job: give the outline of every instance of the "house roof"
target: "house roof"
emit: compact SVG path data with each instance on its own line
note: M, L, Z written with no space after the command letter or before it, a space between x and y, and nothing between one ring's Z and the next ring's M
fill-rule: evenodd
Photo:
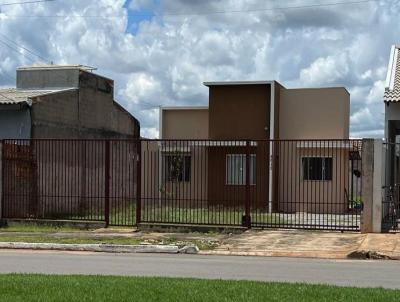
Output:
M275 81L224 81L220 82L203 82L204 85L210 87L208 86L213 86L230 85L264 85L271 84Z
M160 106L160 109L163 110L206 110L210 108L207 106Z
M77 69L86 71L90 71L90 72L97 69L98 68L82 65L57 65L49 64L45 64L43 65L23 66L17 68L17 72L19 70L50 70L69 69Z
M9 88L5 89L0 89L0 105L3 104L16 104L25 103L31 106L32 102L31 98L39 96L47 95L49 94L61 92L63 91L74 90L75 88L58 89L48 90L24 90L13 88Z
M395 46L392 46L389 63L386 81L384 97L384 102L400 102L400 46L399 45Z

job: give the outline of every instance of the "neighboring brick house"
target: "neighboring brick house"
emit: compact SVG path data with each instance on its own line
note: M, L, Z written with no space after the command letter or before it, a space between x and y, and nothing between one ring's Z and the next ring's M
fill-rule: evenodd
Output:
M114 81L92 72L93 68L80 65L67 65L63 66L49 65L44 66L21 67L17 69L17 79L16 88L6 89L0 89L0 139L9 138L17 139L38 138L138 138L140 131L139 121L114 100Z
M3 189L4 215L11 218L42 217L52 216L63 217L64 213L83 215L93 206L89 196L95 192L99 196L104 196L105 186L106 153L111 154L108 161L114 174L120 181L109 185L110 194L125 197L119 203L128 206L133 202L135 185L130 175L135 163L135 155L137 148L136 139L140 138L140 125L137 119L114 100L114 81L94 73L92 68L80 65L50 66L18 67L16 88L0 90L0 137L4 143L2 147L3 175ZM95 206L101 210L105 206L99 203ZM126 158L125 162L121 162L117 156ZM101 139L115 139L107 142Z
M202 183L201 193L197 193L196 199L206 204L221 203L228 205L234 200L245 200L245 188L246 168L243 164L246 151L245 140L252 140L250 148L251 155L250 166L250 197L254 206L265 208L271 211L299 212L320 212L343 213L349 210L349 196L355 196L355 192L350 192L350 162L349 127L350 95L344 87L287 89L276 81L244 82L208 82L204 83L209 89L209 106L201 107L165 107L160 109L160 139L192 140L196 139L201 141L191 143L194 147L181 148L186 155L183 165L185 172L178 182L180 199L189 201L191 193L199 191L198 181ZM168 173L170 157L168 148L159 145L153 147L161 152L159 161L163 167L154 167L154 173ZM326 207L322 203L316 201L317 196L308 196L308 192L324 192ZM170 186L168 178L162 175L155 184L155 188ZM206 168L199 169L198 157L201 152L206 155L202 156L206 162ZM296 140L322 140L318 142L295 141ZM336 140L324 143L323 139ZM155 196L154 192L148 191L150 195ZM282 140L272 144L273 140ZM198 148L203 143L203 149Z

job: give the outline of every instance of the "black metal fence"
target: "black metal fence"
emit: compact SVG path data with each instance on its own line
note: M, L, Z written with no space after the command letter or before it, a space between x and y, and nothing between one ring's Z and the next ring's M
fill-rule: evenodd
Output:
M64 219L103 221L111 225L134 225L138 223L156 223L239 226L267 228L288 228L346 230L359 230L362 205L361 190L361 159L362 144L360 140L142 140L3 140L3 218Z
M385 142L383 145L384 162L383 167L383 174L384 178L382 194L382 231L400 231L399 227L400 225L400 196L399 192L400 184L400 143L393 143Z
M135 225L135 209L137 176L138 148L138 141L109 140L4 140L2 145L3 179L3 193L2 212L3 218L38 219L55 219L78 220L103 221L108 225Z
M143 140L142 145L142 202L141 221L151 223L232 225L240 226L270 228L294 228L344 230L358 230L360 225L360 215L362 207L361 188L361 158L362 144L359 140L194 140Z

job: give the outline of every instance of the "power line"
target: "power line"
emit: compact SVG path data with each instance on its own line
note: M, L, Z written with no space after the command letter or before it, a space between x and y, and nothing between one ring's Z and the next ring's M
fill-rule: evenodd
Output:
M234 10L214 11L194 13L139 13L128 13L127 16L138 17L150 17L154 16L158 17L163 16L193 16L212 15L219 14L242 13L263 12L272 11L302 9L313 8L326 7L330 7L342 5L354 5L363 4L371 2L376 2L380 0L360 0L358 1L338 2L328 3L312 4L308 5L288 6L276 7L264 8L241 10ZM97 18L102 19L121 18L121 15L110 15L106 16L96 15L9 15L5 14L6 17L21 18L69 18L67 17L76 18Z
M47 59L38 54L31 50L25 47L10 39L5 35L0 33L0 37L1 36L9 42L13 44L18 47L23 49L29 53L39 58L45 62L49 62L51 61Z
M8 73L3 70L0 70L0 74L8 78L13 80L14 81L17 79L13 76L12 76Z
M22 55L28 59L32 62L35 62L35 60L34 60L30 57L28 56L24 53L15 48L7 43L0 39L0 43L4 44L4 45L18 53Z
M16 2L6 3L0 4L0 6L6 6L17 5L30 4L39 3L48 2L52 2L56 0L33 0L31 1Z
M300 9L320 7L335 6L339 5L362 4L370 2L375 2L380 0L361 0L357 1L341 2L313 4L308 5L290 6L279 7L263 8L254 9L240 10L217 11L206 12L194 13L172 13L154 14L157 16L187 16L204 15L219 14L240 13L259 12L279 10ZM139 14L134 16L140 16ZM142 16L147 16L143 14ZM149 16L149 14L146 15Z

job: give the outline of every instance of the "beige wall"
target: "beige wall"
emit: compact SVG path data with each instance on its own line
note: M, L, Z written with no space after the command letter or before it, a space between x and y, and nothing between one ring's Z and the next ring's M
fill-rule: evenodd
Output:
M279 203L279 211L286 213L300 212L315 213L329 213L344 214L348 212L348 203L345 191L349 192L350 180L348 149L344 148L330 148L325 151L323 147L319 148L298 148L296 142L290 142L280 147L279 174L279 190L277 196ZM331 157L333 162L332 165L332 180L317 181L315 180L304 180L303 176L302 157Z
M281 89L279 126L280 132L279 139L347 139L349 136L349 120L350 96L346 89L338 87L338 88L295 89Z
M161 132L160 137L164 139L208 139L208 122L209 124L208 115L208 108L196 108L190 109L176 108L172 109L162 108L162 119Z
M142 179L141 190L143 214L143 219L155 221L161 217L155 217L155 212L151 210L161 206L186 207L205 207L207 204L208 185L207 181L208 177L208 156L207 147L200 142L196 143L184 144L181 141L175 150L173 144L167 143L162 146L160 141L142 141ZM177 182L165 181L166 175L162 174L166 172L162 167L165 160L164 155L173 153L174 151L185 150L183 154L191 156L191 172L190 181L179 181Z

